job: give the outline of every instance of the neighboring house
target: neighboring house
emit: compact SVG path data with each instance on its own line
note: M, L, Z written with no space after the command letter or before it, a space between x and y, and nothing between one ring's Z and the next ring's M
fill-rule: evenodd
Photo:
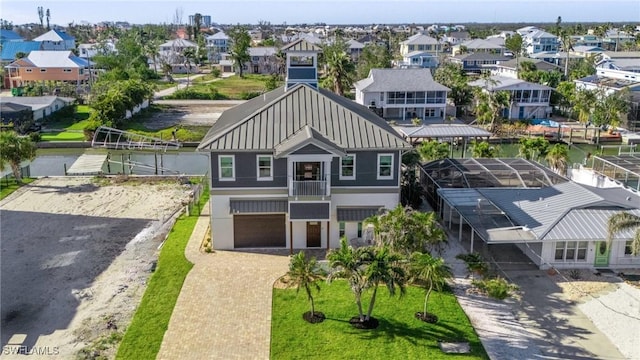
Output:
M194 54L198 48L197 44L188 40L182 39L178 39L172 40L164 43L159 46L159 53L160 62L164 62L170 64L181 64L185 62L184 58L183 53L185 49L190 48L194 50Z
M4 48L4 45L9 42L20 42L24 41L24 40L19 34L12 30L2 29L0 29L0 47Z
M1 101L3 105L10 104L14 104L23 107L28 107L32 113L34 121L36 121L44 119L59 110L74 103L75 99L55 96L47 96L29 97L22 96L18 97L0 97Z
M515 30L515 33L513 32L503 32L504 34L509 33L513 35L514 34L517 33L524 37L526 35L530 33L531 33L542 30L537 27L533 26L526 26Z
M434 81L430 69L371 69L368 77L355 83L357 103L368 107L376 111L387 120L410 120L417 117L422 120L435 119L444 119L445 115L447 94L450 89Z
M366 108L324 89L317 89L317 71L307 71L317 66L317 47L300 39L283 49L287 54L287 85L250 100L224 112L206 135L198 147L198 151L210 152L211 196L211 224L213 249L269 248L300 249L338 247L341 236L350 239L362 237L364 219L377 213L382 208L393 208L399 203L401 154L412 147L402 140L385 121Z
M542 119L547 118L551 115L552 109L550 105L550 96L553 88L535 83L531 83L526 81L509 77L492 75L489 79L481 79L470 82L469 85L475 87L479 87L488 92L503 91L510 91L510 106L502 110L503 117L510 119Z
M101 45L96 43L87 43L78 45L78 56L87 59L91 59L95 56L100 54L109 53L116 53L117 51L114 42L108 41Z
M628 230L615 235L611 246L607 246L607 223L610 216L622 211L640 215L640 198L638 194L623 188L596 188L576 183L554 173L537 163L522 159L448 159L427 164L423 168L423 185L430 190L429 200L448 227L462 239L464 234L463 246L473 248L503 244L513 244L541 269L556 268L620 269L625 268L639 268L640 256L632 256L630 244L633 237L633 230Z
M254 74L272 74L279 73L279 61L276 55L278 50L274 47L252 47L248 48L250 58L250 61L244 65L244 70Z
M604 52L604 49L598 46L584 45L580 45L576 46L574 45L572 50L570 50L570 53L576 55L580 56L584 58L595 55L600 54Z
M573 35L571 37L573 44L574 49L579 46L600 47L602 47L602 40L598 37L595 35Z
M496 66L494 70L492 70L492 74L495 75L513 78L516 79L518 78L517 73L518 75L517 66L524 62L530 62L535 65L537 70L546 71L557 71L562 72L563 68L545 61L537 59L520 57L519 59L513 59L503 62L499 62Z
M529 58L540 60L549 63L556 65L563 69L568 57L568 59L570 65L579 61L585 57L571 52L567 53L563 52L555 52L551 51L549 52L541 52L529 55Z
M635 37L633 34L629 34L625 32L618 29L611 29L613 30L608 30L606 35L602 40L602 47L612 51L616 51L621 50L622 46L626 43L635 41Z
M222 31L206 37L206 45L208 52L208 56L209 60L213 63L218 63L222 58L222 54L229 51L230 42L230 38Z
M458 45L467 41L471 40L471 37L469 33L465 31L453 31L444 36L444 41L451 45L452 46Z
M34 123L33 114L31 107L10 102L8 101L12 98L4 97L0 97L0 126L12 126L18 133L26 127L28 127Z
M456 55L464 53L487 53L499 55L503 55L504 46L500 45L488 40L478 39L474 39L472 40L466 41L456 45L452 49L452 54Z
M86 60L75 55L70 51L38 51L31 51L27 57L15 61L5 67L5 75L10 88L26 85L27 83L45 81L63 81L79 85L89 81L90 75L90 63Z
M501 63L510 60L510 58L497 54L481 52L476 53L466 54L461 54L449 57L447 60L452 63L460 65L464 71L472 73L480 73L486 70L495 70L498 63Z
M364 44L352 39L351 39L347 41L349 52L351 59L354 63L357 62L361 54L363 49L366 45Z
M423 68L434 69L438 67L439 63L439 59L433 53L422 51L414 51L404 55L402 62L397 62L395 67L404 68Z
M436 55L442 53L442 43L437 41L436 39L424 34L415 34L404 41L400 42L400 53L403 57L408 54L416 51L427 52Z
M42 42L42 50L58 50L62 51L67 50L74 50L76 47L75 41L75 37L72 36L61 30L55 29L50 31L33 39L33 41L37 41Z
M540 30L535 31L523 35L523 44L528 54L534 54L540 52L558 52L560 48L560 44L557 36L547 32Z
M3 65L6 65L16 60L16 54L23 53L26 57L31 51L38 50L42 50L42 43L34 41L10 41L12 42L7 42L2 46L0 58Z

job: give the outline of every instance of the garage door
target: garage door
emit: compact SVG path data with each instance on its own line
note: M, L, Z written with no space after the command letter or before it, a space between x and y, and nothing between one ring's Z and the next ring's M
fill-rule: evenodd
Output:
M265 247L286 247L286 223L284 214L276 215L234 215L234 248Z

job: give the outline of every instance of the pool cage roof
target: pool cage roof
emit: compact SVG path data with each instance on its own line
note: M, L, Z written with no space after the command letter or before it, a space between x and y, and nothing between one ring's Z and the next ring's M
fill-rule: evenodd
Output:
M476 188L499 187L514 187L525 188L550 186L568 181L568 179L556 173L536 162L520 158L471 158L467 159L445 159L431 162L423 165L423 172L436 183L439 188Z
M593 170L614 180L622 183L626 186L637 191L640 191L640 154L633 153L629 154L614 156L594 156L593 165Z

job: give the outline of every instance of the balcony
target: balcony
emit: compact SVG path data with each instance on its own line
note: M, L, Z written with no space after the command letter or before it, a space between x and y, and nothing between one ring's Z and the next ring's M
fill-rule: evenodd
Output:
M289 192L289 196L296 197L324 197L330 195L330 186L328 181L322 180L310 180L300 181L290 180Z

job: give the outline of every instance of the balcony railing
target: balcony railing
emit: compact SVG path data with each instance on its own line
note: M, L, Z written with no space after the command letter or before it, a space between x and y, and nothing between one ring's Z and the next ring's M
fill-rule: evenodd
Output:
M290 180L289 195L292 196L312 196L317 197L326 196L330 195L328 181L320 180L298 181Z

